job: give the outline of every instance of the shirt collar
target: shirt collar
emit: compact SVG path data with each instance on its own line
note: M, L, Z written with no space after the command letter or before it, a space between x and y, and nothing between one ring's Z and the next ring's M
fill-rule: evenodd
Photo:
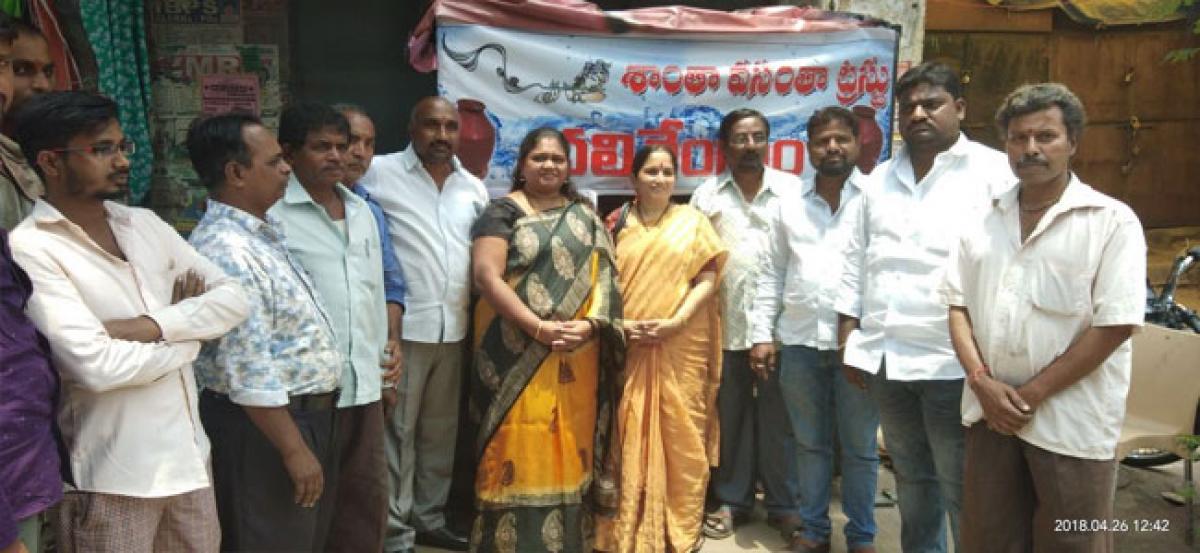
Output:
M30 214L34 221L40 224L55 224L69 221L58 209L40 197L35 202ZM112 201L104 201L103 205L109 219L122 223L129 223L131 220L132 208Z
M863 175L856 166L843 185L843 190L853 190L857 192L862 192L862 181ZM810 197L816 193L816 185L815 183L816 177L815 173L807 177L801 178L801 186L800 190L803 197Z
M401 154L402 160L404 167L407 171L411 172L419 168L424 169L420 159L411 143ZM451 160L454 173L464 170L456 154Z
M283 199L286 204L296 204L309 203L317 205L309 193L299 181L293 173L290 177ZM357 198L343 185L339 183L335 185L336 190L348 205L354 202L352 198Z
M899 152L890 168L893 177L903 182L905 179L901 178L901 175L912 176L915 178L910 153L910 148L908 144L903 144L900 149ZM972 142L960 131L956 140L947 150L939 153L935 157L935 165L937 159L943 157L956 158L961 158L970 154Z
M1049 210L1046 214L1064 212L1079 208L1101 207L1104 205L1102 196L1091 187L1081 182L1072 171L1067 187L1060 198ZM1020 186L1016 185L993 198L993 206L1002 212L1009 212L1018 205Z
M208 198L205 216L213 218L224 218L252 233L262 232L273 233L277 236L282 237L282 226L277 218L273 214L267 213L265 221L241 209L211 198Z
M766 193L769 193L778 196L780 192L777 188L775 169L768 166L764 166L761 189L758 195L761 196ZM721 183L718 189L732 187L739 195L741 193L733 179L732 173L727 169L721 177Z
M347 188L351 191L351 192L365 200L370 200L371 198L369 192L360 183L355 183Z

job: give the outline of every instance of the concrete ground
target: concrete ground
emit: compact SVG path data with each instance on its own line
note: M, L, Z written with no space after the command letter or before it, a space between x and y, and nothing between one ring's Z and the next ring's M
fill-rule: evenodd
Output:
M1162 498L1162 491L1183 491L1182 461L1170 465L1149 469L1138 469L1121 466L1119 470L1114 516L1115 521L1129 528L1125 531L1114 533L1115 551L1123 553L1169 553L1194 551L1200 548L1187 547L1184 540L1187 516L1186 507L1170 504ZM738 528L733 537L723 540L708 540L702 552L781 551L785 545L778 532L767 526L762 510L756 513L753 521ZM876 545L880 553L899 553L899 516L896 506L876 508L878 531ZM832 545L833 553L842 553L846 551L844 539L840 533L847 519L841 512L835 485L834 503L830 509L835 533ZM880 468L879 488L894 493L894 478L888 469ZM417 552L430 553L443 551L438 549L418 547ZM1200 504L1195 511L1200 516Z

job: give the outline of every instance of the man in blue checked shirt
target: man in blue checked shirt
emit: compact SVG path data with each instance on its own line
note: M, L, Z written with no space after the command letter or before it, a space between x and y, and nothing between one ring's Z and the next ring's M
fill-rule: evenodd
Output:
M189 239L196 250L219 266L243 287L251 303L250 318L220 339L206 343L194 365L201 392L199 415L212 443L212 470L224 551L262 550L323 551L330 480L336 478L333 441L337 392L343 364L331 319L321 304L311 279L287 250L281 222L266 212L283 194L291 171L274 136L253 115L227 114L197 121L188 132L187 146L195 170L210 192L206 213Z

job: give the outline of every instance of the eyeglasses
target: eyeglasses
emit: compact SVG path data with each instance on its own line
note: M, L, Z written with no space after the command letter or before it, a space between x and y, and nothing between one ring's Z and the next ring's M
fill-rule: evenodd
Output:
M752 140L754 144L763 144L767 142L768 137L766 133L760 132L756 132L754 133L744 133L733 135L730 140L730 143L737 146L744 146L749 145Z
M115 155L118 151L127 157L133 155L136 151L136 143L126 140L119 142L102 142L83 147L73 148L63 148L49 150L58 153L81 152L85 152L97 157L102 157L106 158Z

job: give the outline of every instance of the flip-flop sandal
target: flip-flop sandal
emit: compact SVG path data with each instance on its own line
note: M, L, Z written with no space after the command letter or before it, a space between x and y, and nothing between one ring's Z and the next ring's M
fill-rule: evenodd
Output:
M733 533L733 522L731 512L726 506L712 513L706 513L704 516L702 532L704 536L717 540L729 538Z

